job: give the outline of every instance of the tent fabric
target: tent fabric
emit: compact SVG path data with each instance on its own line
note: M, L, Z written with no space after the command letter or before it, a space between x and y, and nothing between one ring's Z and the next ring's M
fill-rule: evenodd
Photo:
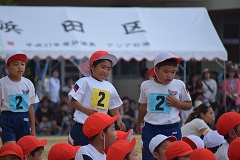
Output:
M160 51L169 51L186 62L192 59L199 60L209 60L218 59L223 61L227 60L227 53L221 41L220 40L205 8L137 8L129 8L67 7L37 7L7 6L0 6L0 58L4 59L7 52L14 49L20 50L26 53L29 59L36 58L44 59L50 57L54 59L62 58L67 59L72 58L81 59L85 57L89 58L94 51L99 50L105 50L127 61L133 58L139 61L145 59L152 61Z

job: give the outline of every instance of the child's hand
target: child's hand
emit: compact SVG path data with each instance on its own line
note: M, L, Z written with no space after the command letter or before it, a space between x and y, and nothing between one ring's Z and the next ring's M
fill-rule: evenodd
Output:
M126 131L126 127L124 123L121 121L117 121L117 124L121 131Z
M167 99L167 101L166 102L168 106L171 106L177 108L179 105L179 101L176 97L172 96L168 96Z
M87 107L84 113L89 116L93 114L98 112L96 109L88 108Z
M31 134L32 136L36 136L36 135L35 131L31 130Z

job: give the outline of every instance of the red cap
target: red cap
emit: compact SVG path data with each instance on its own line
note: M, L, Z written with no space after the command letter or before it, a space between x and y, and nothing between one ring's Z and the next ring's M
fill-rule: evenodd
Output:
M95 61L101 59L106 59L111 61L112 62L112 66L116 65L117 61L117 57L115 55L111 54L108 53L108 52L100 50L101 51L97 51L92 54L90 58L90 62L86 63L83 63L79 64L78 69L79 67L80 72L85 76L87 77L91 76L91 72L89 66L89 64L91 64Z
M91 115L86 119L83 125L83 131L84 135L90 138L96 135L102 131L108 126L115 122L118 119L119 115L112 117L105 113L101 113L99 112Z
M162 52L160 52L155 59L154 63L154 67L153 67L150 69L149 69L147 73L154 78L156 78L156 75L154 69L157 64L166 60L171 59L175 60L177 63L180 63L180 59L175 56L171 53L166 51Z
M240 114L239 114L235 112L228 112L223 114L219 117L219 118L216 124L216 128L219 134L223 136L227 135L229 131L231 131L236 125L240 124Z
M80 147L81 146L72 146L71 144L63 142L60 142L52 146L49 152L48 156L48 160L69 160L75 158L77 152Z
M209 150L204 148L198 148L196 149L192 152L190 156L190 160L216 160L216 158L214 154Z
M20 51L12 50L14 51L11 51L6 55L5 60L6 65L7 64L14 61L22 61L26 62L27 60L27 56L25 55L26 54Z
M230 143L228 150L228 156L230 160L240 160L240 153L239 149L240 145L240 137L236 138Z
M192 149L190 146L190 145L183 141L175 141L171 143L170 143L165 152L165 157L166 155L167 160L170 160L174 158L187 155L191 153L192 153L193 150Z
M21 160L22 160L24 159L23 152L22 148L17 144L13 143L7 143L9 144L4 144L0 149L0 158L1 156L10 155L15 155L21 158Z
M136 145L136 138L134 137L131 142L126 140L120 140L116 141L110 146L108 151L107 154L107 160L123 160L127 154L131 152L134 148Z
M129 140L131 137L133 133L133 129L131 129L127 132L125 132L120 130L116 130L117 134L117 136L116 140Z
M17 141L17 143L23 150L23 155L25 156L30 153L38 147L42 147L46 145L47 143L47 139L40 140L36 137L31 135L26 135L28 136L25 136L21 138Z

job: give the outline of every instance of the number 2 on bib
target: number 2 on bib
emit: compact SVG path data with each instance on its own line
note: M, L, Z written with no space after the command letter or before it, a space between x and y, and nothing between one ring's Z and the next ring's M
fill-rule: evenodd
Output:
M97 88L93 88L92 94L91 107L104 110L108 110L110 98L110 92L106 90L102 90Z
M170 105L169 107L166 103L166 101L168 94L163 94L151 93L150 96L150 102L149 111L152 112L166 113L169 114L170 112L170 108L171 110Z
M27 112L28 110L29 105L28 103L27 96L24 94L11 94L13 95L9 95L9 97L10 109L13 112Z

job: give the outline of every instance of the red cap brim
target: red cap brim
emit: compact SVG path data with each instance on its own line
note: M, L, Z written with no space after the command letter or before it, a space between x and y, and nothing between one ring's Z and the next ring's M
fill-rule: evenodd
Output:
M152 68L147 71L147 72L151 77L156 78L156 75L154 71L154 67L152 67Z
M197 146L190 138L186 137L182 137L182 141L184 141L190 145L193 150L197 148Z
M26 62L27 60L27 56L24 54L16 54L14 55L8 59L7 64L10 63L14 61L21 61Z

